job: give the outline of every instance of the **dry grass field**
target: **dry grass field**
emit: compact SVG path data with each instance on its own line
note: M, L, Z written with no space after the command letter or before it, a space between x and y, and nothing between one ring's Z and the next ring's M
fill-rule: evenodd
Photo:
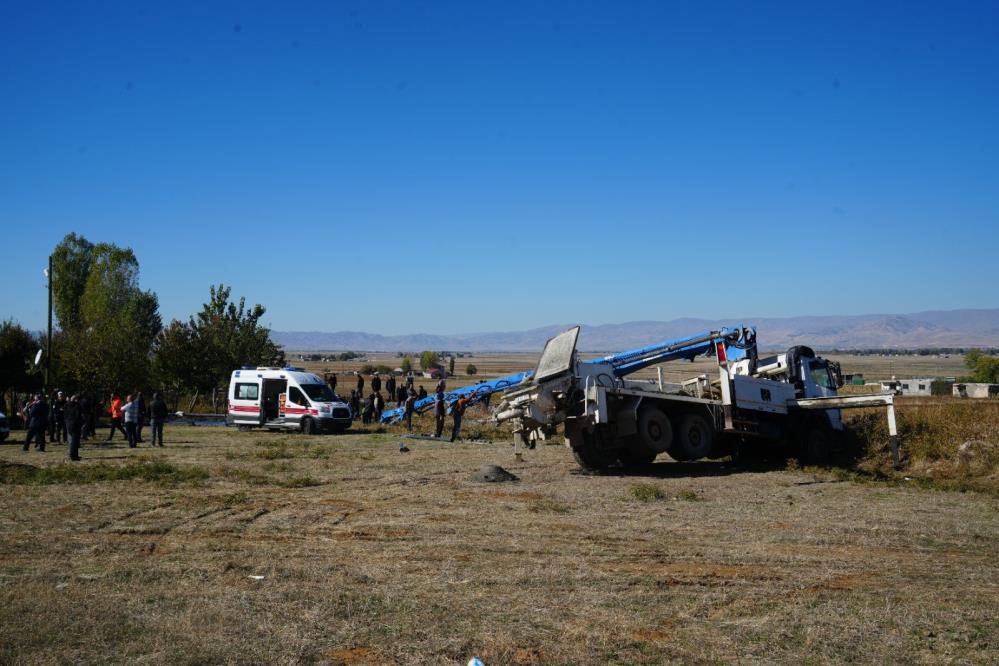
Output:
M893 376L901 378L918 378L960 376L968 373L962 355L936 356L864 356L852 354L823 354L829 358L840 362L845 373L863 373L867 380L889 379ZM449 379L449 385L459 386L535 368L541 349L537 354L525 353L478 353L455 360L456 377ZM323 363L297 360L297 354L289 354L289 363L320 373L331 371L340 375L348 394L353 385L344 375L358 369L364 364L385 365L391 368L398 367L401 359L391 353L370 353L361 361ZM677 382L698 374L717 372L714 358L700 358L692 362L676 362L663 365L664 381ZM633 375L637 378L653 378L657 376L656 368L649 368ZM473 376L463 374L469 364L474 364L479 372ZM435 382L429 379L417 380L431 391ZM597 357L601 354L581 354L585 358Z
M399 453L402 430L392 429L317 437L205 427L168 426L166 449L84 448L84 462L70 468L58 444L43 454L0 446L0 663L57 663L460 664L474 655L491 664L834 663L997 663L999 657L999 495L993 492L951 492L874 473L739 465L729 461L660 462L641 474L580 475L563 446L544 446L516 460L506 440L457 443L406 439L410 453ZM519 476L517 483L483 484L469 479L481 465L497 463ZM919 426L923 417L903 407L901 420L914 442L948 434ZM992 434L999 419L994 406L982 416ZM861 431L875 433L877 425L861 421ZM468 422L471 437L488 431Z

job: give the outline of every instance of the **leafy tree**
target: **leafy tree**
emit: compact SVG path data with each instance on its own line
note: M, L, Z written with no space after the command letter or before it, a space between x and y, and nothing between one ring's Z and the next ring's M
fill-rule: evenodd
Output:
M197 368L192 374L193 387L199 390L207 390L227 383L232 371L244 365L283 365L285 361L283 351L270 339L270 330L259 323L266 310L263 305L257 304L250 308L246 307L245 298L240 298L238 305L230 300L231 288L221 284L210 288L210 298L199 313L190 319L189 325Z
M412 371L412 360L409 355L405 355L400 365L400 366L404 373L408 373Z
M999 357L988 355L977 349L972 349L965 356L965 364L972 372L971 380L975 382L995 383L999 382Z
M146 383L149 376L151 347L161 325L156 295L138 288L138 262L132 250L105 243L90 246L89 269L78 304L68 303L66 321L71 324L64 329L65 339L60 348L73 350L60 356L69 377L81 386L109 388L127 391ZM75 240L78 248L85 248L85 239L80 238ZM66 293L75 293L75 287L65 285ZM78 264L87 263L78 256Z
M175 390L207 384L207 381L197 377L198 372L196 348L192 329L188 324L174 319L157 337L153 366L154 375L164 387Z
M449 374L453 375L454 373L455 362L455 358L453 355L449 357L448 370Z
M94 245L84 237L71 232L57 245L52 254L53 275L52 276L53 307L60 326L65 330L71 330L81 327L81 304L93 260Z
M477 373L477 368L474 364L469 364L466 368L466 374L469 375L476 375Z
M370 375L375 373L377 368L372 364L368 363L361 366L360 371L359 369L360 374L365 375Z
M429 369L438 363L438 353L431 351L422 351L420 358L420 366L425 371Z
M38 374L33 371L33 358L40 346L40 342L28 331L12 320L7 320L0 323L0 395L11 389L22 389L31 390L40 388L40 379Z

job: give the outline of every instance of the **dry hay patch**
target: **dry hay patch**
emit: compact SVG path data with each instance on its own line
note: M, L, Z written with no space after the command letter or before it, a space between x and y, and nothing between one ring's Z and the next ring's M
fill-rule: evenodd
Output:
M324 656L332 666L373 666L393 663L392 661L381 656L371 648L362 646L352 647L353 648L333 649L327 650Z

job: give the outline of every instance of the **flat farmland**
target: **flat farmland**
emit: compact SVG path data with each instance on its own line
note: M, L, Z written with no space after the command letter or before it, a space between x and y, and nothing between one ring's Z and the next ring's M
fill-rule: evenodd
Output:
M997 663L999 657L999 501L994 494L948 492L895 484L853 483L825 470L742 466L727 461L659 462L640 474L581 475L563 446L543 446L516 460L506 440L448 443L407 438L396 427L320 437L239 431L218 427L168 426L164 449L83 448L84 462L70 468L58 444L43 454L0 446L0 662L20 664L77 663L462 664L475 654L489 664L828 663ZM520 480L501 484L474 482L471 475L484 464L500 464ZM419 432L431 429L426 416L417 419ZM470 428L485 415L469 411Z
M957 377L966 374L963 355L935 356L879 356L831 353L822 355L841 363L844 373L863 373L867 380L889 379L893 376L900 378ZM540 353L479 353L455 359L455 377L449 378L448 386L457 387L535 368L540 354ZM340 375L349 374L361 368L363 364L384 365L394 369L400 365L402 359L393 353L369 353L364 360L326 363L298 361L296 354L289 354L289 363L318 372L336 372ZM715 374L715 359L702 357L692 362L673 362L662 365L664 381L678 382L703 373ZM657 377L657 367L651 367L631 376L650 379ZM417 384L421 383L431 392L435 380L418 378ZM341 388L353 388L352 378L340 377ZM477 374L472 376L464 374L469 363L476 366ZM582 358L593 358L605 355L604 353L581 353ZM761 352L762 356L777 352Z

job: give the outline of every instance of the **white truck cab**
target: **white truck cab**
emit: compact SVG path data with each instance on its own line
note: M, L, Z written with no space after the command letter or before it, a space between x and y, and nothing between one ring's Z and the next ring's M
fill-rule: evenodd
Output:
M350 426L352 419L351 408L336 395L324 381L314 374L292 367L246 367L232 372L228 394L227 425L235 425L243 429L258 427L274 430L300 430L308 434L323 432L341 432Z

